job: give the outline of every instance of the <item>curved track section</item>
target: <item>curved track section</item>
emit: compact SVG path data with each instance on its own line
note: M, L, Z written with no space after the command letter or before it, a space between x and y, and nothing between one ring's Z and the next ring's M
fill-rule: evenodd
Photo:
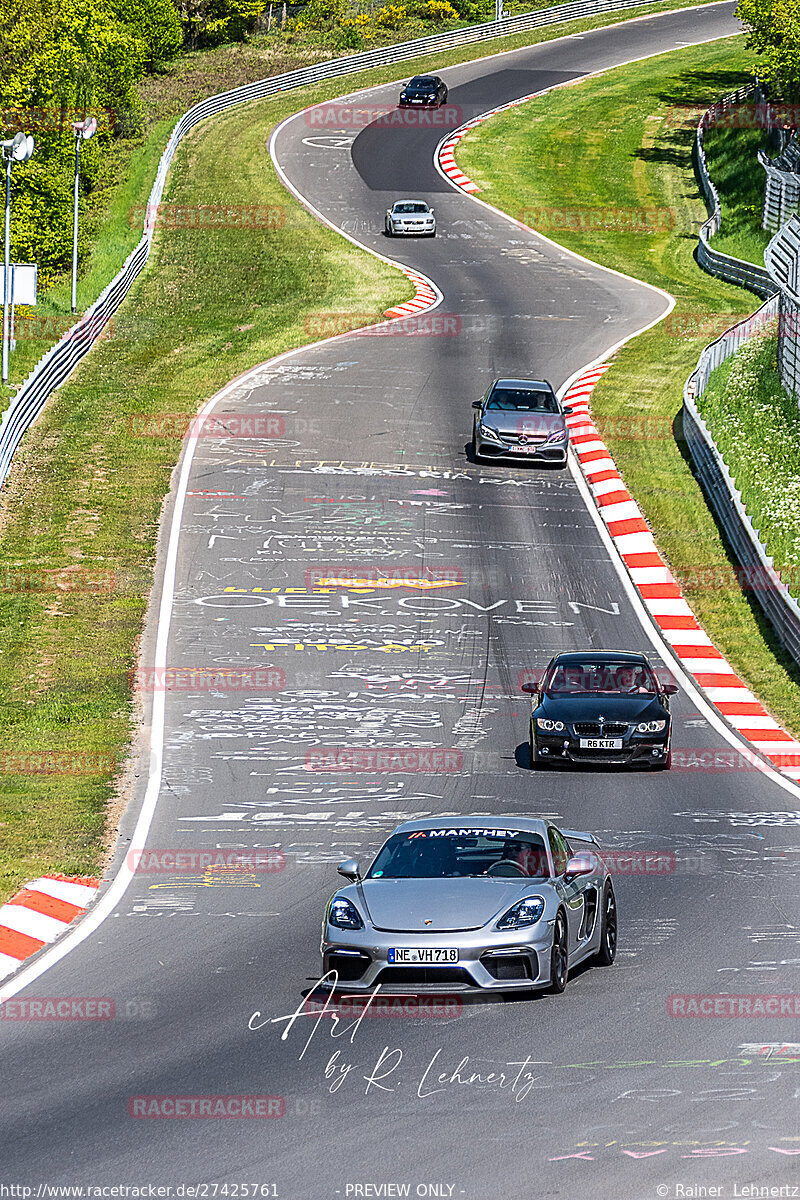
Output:
M442 130L369 129L324 140L301 113L278 130L272 150L289 183L331 222L380 252L383 209L399 192L434 198L442 234L430 242L391 245L391 254L435 282L445 299L419 326L336 338L255 368L209 404L216 413L273 414L272 438L199 439L185 459L170 511L144 661L211 673L214 686L156 693L143 730L140 802L127 814L118 860L138 845L135 827L150 778L148 849L267 852L281 871L133 873L107 891L113 910L70 952L12 997L16 1006L41 996L112 998L116 1017L103 1021L2 1020L4 1077L21 1083L2 1117L4 1176L19 1183L209 1185L202 1198L224 1183L274 1185L278 1197L426 1195L490 1200L579 1193L594 1197L676 1195L674 1185L782 1184L797 1144L792 1063L745 1047L792 1036L789 1018L681 1020L667 1014L671 995L789 993L796 987L796 792L755 770L691 770L646 776L565 770L542 775L526 771L526 709L517 678L558 649L590 645L652 650L655 633L624 576L583 483L568 472L474 466L466 455L472 401L495 374L541 372L558 384L664 310L664 296L584 262L474 206L437 175L431 159ZM366 857L404 816L470 812L543 814L596 832L604 845L635 856L616 879L623 939L614 968L578 970L562 997L460 1002L339 1024L306 1016L287 1022L318 975L319 918L343 856ZM634 58L734 31L731 4L643 19L448 70L452 101L469 113ZM152 1097L274 1096L271 1120L150 1119ZM676 744L715 756L730 747L688 692L676 698ZM408 751L403 770L311 771L326 746ZM647 851L665 855L675 868L654 875L639 870ZM405 586L369 587L369 571L392 572ZM430 751L455 750L438 771ZM423 571L449 586L421 588Z

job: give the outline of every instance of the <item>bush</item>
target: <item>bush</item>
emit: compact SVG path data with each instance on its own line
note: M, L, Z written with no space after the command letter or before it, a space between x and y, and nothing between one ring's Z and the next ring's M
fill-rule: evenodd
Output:
M455 8L446 0L429 0L422 6L421 15L426 19L440 21L450 19L457 19L459 15Z
M112 0L112 7L118 17L147 46L144 64L147 71L152 71L177 55L181 48L183 39L180 20L172 0Z
M398 28L407 18L407 6L390 4L380 9L376 15L376 21L381 27L394 30Z
M344 18L337 27L336 48L340 50L361 50L364 45L364 36L361 28L353 18Z

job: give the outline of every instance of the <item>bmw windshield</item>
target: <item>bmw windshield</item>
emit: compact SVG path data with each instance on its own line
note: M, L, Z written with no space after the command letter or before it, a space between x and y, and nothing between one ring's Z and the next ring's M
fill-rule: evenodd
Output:
M548 695L561 697L584 695L597 695L612 696L657 694L658 686L655 678L648 665L637 663L594 662L589 661L564 663L554 665L544 683L543 691Z
M367 879L462 878L490 875L512 877L549 878L549 871L546 850L542 838L535 833L504 830L488 831L434 830L417 830L395 834L382 848L368 872Z

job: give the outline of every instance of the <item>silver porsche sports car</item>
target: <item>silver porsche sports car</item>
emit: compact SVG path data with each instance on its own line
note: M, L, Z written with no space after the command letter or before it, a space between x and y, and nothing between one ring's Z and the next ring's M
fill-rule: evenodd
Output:
M589 958L608 966L615 960L617 940L617 911L613 885L591 833L561 830L548 820L509 816L482 816L466 818L433 818L407 822L397 827L364 873L354 859L343 862L337 870L351 882L331 896L325 915L321 947L327 985L352 992L372 991L379 985L386 992L435 992L477 989L501 991L547 988L558 993L565 989L570 968Z
M390 209L386 210L385 219L385 232L387 236L409 235L424 236L435 236L436 230L436 223L433 209L424 201L412 199L397 200Z

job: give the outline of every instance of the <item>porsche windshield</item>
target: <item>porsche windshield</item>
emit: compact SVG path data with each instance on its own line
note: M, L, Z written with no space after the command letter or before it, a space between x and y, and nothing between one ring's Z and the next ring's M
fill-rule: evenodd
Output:
M407 86L408 90L419 91L435 91L437 86L437 82L434 78L426 77L414 77Z
M487 411L497 410L504 411L558 413L559 409L555 396L549 391L505 388L496 388L487 399L486 407Z
M393 835L379 853L368 874L367 879L450 878L485 876L516 878L548 878L549 872L546 849L541 837L535 833L504 830L488 831L434 830L414 830Z
M657 683L649 667L644 664L625 662L604 662L598 663L588 661L556 664L545 681L544 690L548 695L557 696L582 695L643 695L657 692Z

